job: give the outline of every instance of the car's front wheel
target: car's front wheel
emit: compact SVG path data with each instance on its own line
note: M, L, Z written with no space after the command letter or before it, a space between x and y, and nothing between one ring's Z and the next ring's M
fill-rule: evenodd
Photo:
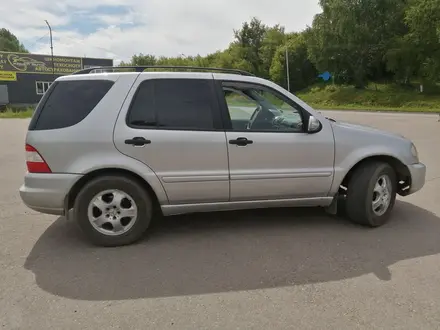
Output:
M347 216L354 222L363 225L374 227L379 227L386 223L390 217L393 208L395 203L397 188L396 174L393 168L388 163L372 161L364 164L355 170L348 184L347 195L345 205Z
M79 226L88 238L96 245L109 247L126 245L133 243L141 238L149 226L152 218L152 203L148 194L140 184L127 177L110 175L96 178L85 185L76 198L74 208L74 216Z

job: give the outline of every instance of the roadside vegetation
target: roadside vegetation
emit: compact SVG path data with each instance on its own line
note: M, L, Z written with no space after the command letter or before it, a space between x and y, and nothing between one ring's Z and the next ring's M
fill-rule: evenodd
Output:
M334 85L330 83L318 83L295 93L295 95L316 109L353 110L387 111L433 113L440 113L440 86L436 85L429 88L423 93L419 93L418 85L412 86L405 86L394 84L387 84L371 83L362 89L358 89L353 86L347 85ZM13 108L9 107L0 112L0 118L31 118L34 108ZM249 102L241 99L230 99L228 103L238 107L241 106L249 106Z
M233 39L228 48L205 56L156 57L150 54L135 54L130 61L120 65L170 65L233 68L248 71L258 76L269 79L287 88L289 71L289 83L291 91L315 108L322 109L386 110L420 112L440 112L440 89L437 84L440 80L440 28L440 1L424 0L401 1L397 0L361 1L351 0L320 0L322 12L316 15L311 26L300 32L288 32L280 25L268 26L256 18L244 23L239 30L233 30ZM325 81L319 76L326 72L330 73L331 78Z
M296 93L297 96L316 109L362 110L387 111L416 112L429 112L440 113L440 88L437 86L431 86L428 90L423 93L419 92L418 86L404 86L393 84L379 84L371 83L362 89L358 89L353 86L345 85L317 84Z
M26 108L10 107L8 107L0 111L0 118L30 118L32 115L34 110L35 109L30 107Z
M413 0L409 1L393 0L361 1L355 0L320 0L322 12L316 15L311 26L300 32L287 32L284 27L279 25L269 26L256 18L242 24L241 28L233 31L233 39L227 49L203 56L158 57L151 54L135 54L129 62L120 65L173 65L230 68L245 70L257 76L269 79L287 88L287 63L289 63L289 80L291 91L298 92L324 80L318 77L327 71L331 76L328 83L345 86L349 85L361 90L369 88L371 84L386 84L403 86L420 92L420 85L424 86L422 94L428 93L428 87L440 81L440 5L440 1L424 0Z
M289 84L291 91L316 108L417 111L440 111L440 90L437 84L440 79L440 1L426 0L385 0L369 1L347 0L320 0L321 12L315 16L312 25L300 32L289 32L281 25L268 26L256 17L232 32L233 39L227 48L207 55L167 57L141 53L133 55L131 60L120 65L152 66L156 65L173 66L190 66L240 69L273 81L286 88ZM18 39L5 29L0 29L0 50L15 51L26 51ZM10 111L0 116L20 116Z

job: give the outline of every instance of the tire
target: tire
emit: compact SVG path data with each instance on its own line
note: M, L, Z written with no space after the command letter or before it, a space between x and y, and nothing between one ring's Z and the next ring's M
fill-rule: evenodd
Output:
M81 230L93 244L105 247L112 247L128 245L136 242L144 235L150 224L153 212L152 202L149 195L141 185L134 180L127 177L114 175L109 175L96 178L85 185L76 197L74 207L74 217Z
M347 215L347 204L346 197L345 195L343 196L338 196L336 217L345 218Z
M348 185L347 196L345 206L346 214L350 220L358 224L371 227L378 227L384 225L389 219L395 203L397 188L396 174L394 170L389 164L382 162L369 162L356 169ZM385 179L389 188L386 193L387 198L383 198L388 201L388 206L378 207L375 212L373 205L373 200L382 200L377 196L385 196L380 193L375 192L376 183L383 183ZM385 205L384 203L380 202L378 204Z

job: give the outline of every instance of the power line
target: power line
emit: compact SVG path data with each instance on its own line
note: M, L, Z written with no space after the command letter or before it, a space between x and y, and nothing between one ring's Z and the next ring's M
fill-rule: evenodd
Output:
M94 48L99 49L112 54L118 57L121 57L120 54L117 54L110 50L105 48L93 45L87 45ZM83 44L85 40L83 39L74 39L70 37L66 36L65 36L62 38L66 38L78 43Z
M48 31L45 35L37 39L34 43L29 46L28 47L28 48L32 48L40 41L44 38L48 36L49 34L49 33Z

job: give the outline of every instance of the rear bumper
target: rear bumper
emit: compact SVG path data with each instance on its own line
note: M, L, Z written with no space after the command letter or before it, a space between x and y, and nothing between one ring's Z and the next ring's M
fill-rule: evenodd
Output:
M422 189L425 184L426 176L426 167L423 163L419 163L417 164L407 165L409 171L411 176L411 185L408 194L412 194Z
M64 215L64 204L65 198L74 184L81 178L81 175L73 174L41 174L27 173L24 179L24 183L19 190L21 198L26 206L38 212L56 215Z

